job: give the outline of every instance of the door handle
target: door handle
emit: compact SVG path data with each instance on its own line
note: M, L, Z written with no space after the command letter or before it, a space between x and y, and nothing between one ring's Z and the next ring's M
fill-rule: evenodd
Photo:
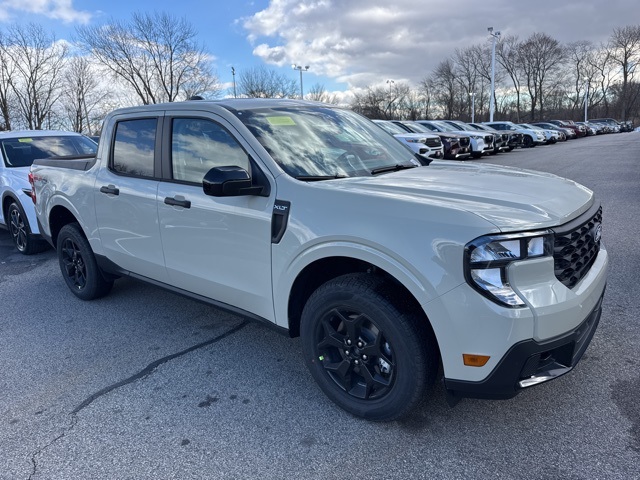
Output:
M101 193L116 195L119 195L119 189L113 185L109 184L111 185L101 187L100 190Z
M177 206L185 208L189 208L191 207L191 203L189 200L185 200L183 197L179 196L175 197L167 197L164 199L164 203L171 206Z

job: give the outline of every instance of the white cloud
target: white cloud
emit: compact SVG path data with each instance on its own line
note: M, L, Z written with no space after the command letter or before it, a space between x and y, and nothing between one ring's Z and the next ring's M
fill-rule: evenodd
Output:
M637 0L608 0L605 8L603 3L567 0L560 4L554 0L539 0L526 6L512 0L496 0L481 2L474 0L425 0L272 0L266 8L243 20L248 39L254 47L253 54L271 65L285 66L292 63L309 65L314 73L346 82L352 88L384 84L387 78L416 84L430 73L438 63L454 53L456 48L465 48L488 41L487 27L493 26L505 35L517 35L524 38L536 32L546 33L563 42L590 40L597 43L606 39L615 27L628 25L629 13L637 9Z
M89 12L73 9L72 0L0 0L0 21L16 20L20 13L26 13L40 15L67 23L78 23L85 24L89 22L92 16Z

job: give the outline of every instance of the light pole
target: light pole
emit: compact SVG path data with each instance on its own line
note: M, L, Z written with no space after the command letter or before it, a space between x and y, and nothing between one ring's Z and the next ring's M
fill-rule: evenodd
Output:
M492 46L491 69L491 81L490 104L490 121L493 122L495 98L495 50L496 42L500 36L500 31L494 32L493 27L488 27L488 31L492 38Z
M588 106L589 86L589 79L585 79L585 85L584 114L584 122L586 123L588 120Z
M471 119L471 123L474 123L475 121L475 92L469 92L469 96L471 97L472 107Z
M300 98L303 99L303 79L302 74L304 70L305 72L309 70L309 66L303 66L295 64L292 64L292 68L299 71L300 73Z
M235 73L235 69L232 65L231 69L233 78L233 84L234 98L237 98L236 87Z
M389 79L385 81L389 86L389 102L388 106L389 112L389 117L391 117L391 113L392 95L392 87L395 82L394 81L394 80Z

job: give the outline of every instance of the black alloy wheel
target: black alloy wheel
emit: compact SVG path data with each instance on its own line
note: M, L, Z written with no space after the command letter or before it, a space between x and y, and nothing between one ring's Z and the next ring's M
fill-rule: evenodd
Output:
M366 314L344 308L335 308L325 313L316 331L315 340L318 357L329 376L338 387L351 396L365 400L381 398L389 393L395 380L395 354L380 328Z
M400 309L397 305L408 305L406 293L391 285L381 277L370 274L355 273L335 278L322 285L312 294L304 308L301 320L301 338L305 362L314 378L325 394L338 405L352 414L375 421L390 421L404 416L417 405L435 379L438 366L437 344L427 320L422 313Z
M528 135L524 135L523 140L523 148L529 148L533 147L534 143L532 137Z
M99 298L109 293L113 285L113 280L106 279L97 264L95 257L88 241L84 235L80 226L76 222L63 226L57 237L57 250L60 268L66 284L75 295L81 299L88 300Z
M25 255L29 255L44 251L47 247L46 243L38 240L32 237L27 218L22 209L16 202L12 202L7 210L8 224L8 228L15 246L19 252Z
M87 283L87 268L80 249L73 239L69 238L65 238L61 245L61 249L62 253L60 261L64 265L63 272L66 276L67 281L76 289L81 290L85 288Z

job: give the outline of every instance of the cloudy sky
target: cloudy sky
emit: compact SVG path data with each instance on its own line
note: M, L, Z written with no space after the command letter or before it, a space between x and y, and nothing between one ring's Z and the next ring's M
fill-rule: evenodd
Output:
M199 33L199 39L213 56L219 79L228 84L232 81L231 66L237 70L265 64L297 79L300 74L290 68L292 63L308 65L310 70L304 74L305 92L312 84L323 84L328 91L342 91L374 85L384 85L387 80L415 84L428 75L437 64L458 49L489 41L486 28L492 26L504 35L517 35L523 39L536 32L545 33L563 42L587 40L597 43L604 42L615 28L640 23L640 3L636 0L362 0L20 0L0 0L0 30L7 24L35 22L54 32L58 39L72 39L76 25L101 24L112 18L128 20L134 11L163 11L188 20Z

